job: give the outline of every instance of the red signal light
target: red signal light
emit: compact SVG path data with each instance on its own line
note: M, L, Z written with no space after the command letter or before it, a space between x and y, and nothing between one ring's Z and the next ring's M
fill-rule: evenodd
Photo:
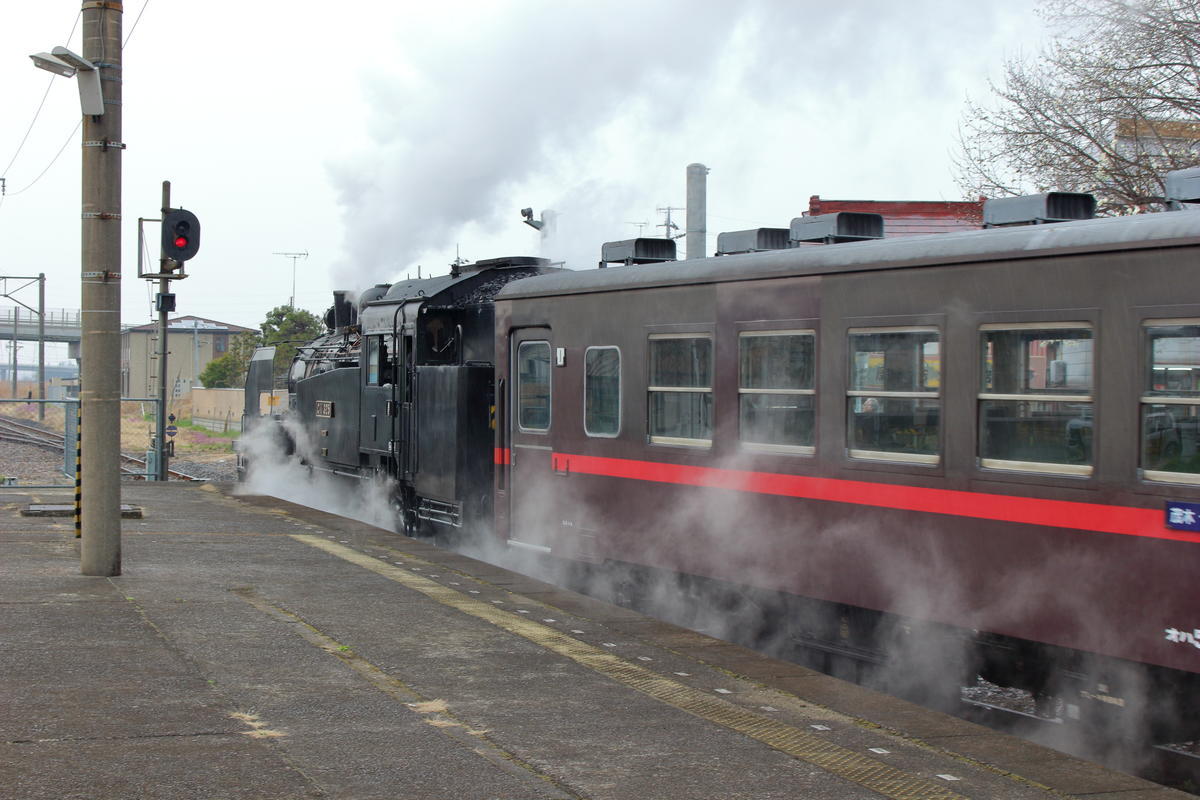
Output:
M181 249L186 248L188 241L187 237L181 236L177 236L174 241L175 247Z

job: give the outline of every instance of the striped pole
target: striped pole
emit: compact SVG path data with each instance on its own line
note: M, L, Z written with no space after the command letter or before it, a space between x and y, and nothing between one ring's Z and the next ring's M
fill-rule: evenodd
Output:
M81 401L76 403L76 451L75 474L74 516L75 538L81 538L82 518L82 505L81 501L82 493L81 449L82 405Z

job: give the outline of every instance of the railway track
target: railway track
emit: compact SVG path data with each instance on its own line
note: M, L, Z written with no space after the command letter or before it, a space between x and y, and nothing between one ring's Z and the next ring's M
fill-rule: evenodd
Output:
M33 446L62 453L64 449L63 437L61 433L7 417L0 417L0 441L4 441ZM146 471L146 460L121 452L121 471L123 476L136 480L144 480ZM168 479L191 481L206 480L177 470L168 469Z
M1101 752L1091 752L1083 747L1073 754L1095 762L1131 772L1152 781L1193 793L1200 793L1200 743L1146 745L1138 753L1123 752L1120 757L1129 763L1111 763L1112 759ZM1073 751L1077 748L1062 748L1053 741L1059 739L1063 723L1061 719L1043 717L979 700L964 700L959 716L990 728L1037 741L1047 741L1056 748Z

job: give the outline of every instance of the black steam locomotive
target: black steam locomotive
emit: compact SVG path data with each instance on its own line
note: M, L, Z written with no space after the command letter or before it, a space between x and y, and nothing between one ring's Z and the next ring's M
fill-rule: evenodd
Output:
M398 527L410 534L458 531L491 521L494 423L494 295L509 282L548 271L548 260L515 256L454 265L449 275L374 286L351 299L348 292L334 292L334 303L325 316L328 333L300 349L288 373L286 414L294 424L289 444L314 469L353 479L383 478L392 482ZM244 428L249 428L271 408L273 348L264 348L252 361L248 371Z
M340 297L329 314L329 333L302 351L290 376L291 408L317 441L316 467L356 477L391 476L405 531L481 530L509 546L583 563L632 565L650 575L682 575L751 598L771 626L804 643L814 666L854 678L907 650L912 662L961 660L961 669L1063 704L1063 717L1093 721L1134 717L1157 739L1200 733L1200 421L1200 217L1195 211L1092 220L1088 196L1053 194L992 206L990 230L886 240L875 215L843 214L722 237L721 257L674 262L670 240L638 240L605 248L615 268L570 272L531 258L479 262L470 273L370 289L353 304ZM246 413L258 413L258 379L252 369Z

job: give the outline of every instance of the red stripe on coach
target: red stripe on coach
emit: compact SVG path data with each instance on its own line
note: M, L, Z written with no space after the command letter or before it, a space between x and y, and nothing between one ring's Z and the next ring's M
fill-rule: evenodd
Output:
M664 463L555 453L553 459L556 468L565 471L645 481L695 486L966 517L1200 543L1200 534L1166 529L1164 510L1012 496L846 480L668 464Z

